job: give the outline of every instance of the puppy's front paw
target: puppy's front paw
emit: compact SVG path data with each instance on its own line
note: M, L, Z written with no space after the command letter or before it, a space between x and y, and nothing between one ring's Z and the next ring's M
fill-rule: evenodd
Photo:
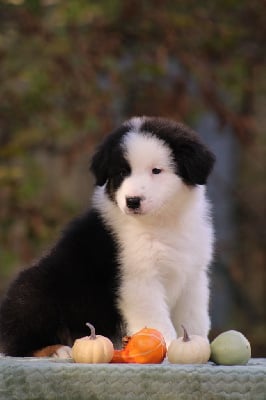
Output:
M33 356L38 357L50 357L66 359L67 358L71 358L72 356L72 351L71 347L58 344L59 345L54 345L48 346L34 352L33 355Z
M62 346L58 348L52 355L53 358L59 358L63 359L72 358L72 351L71 347L67 346Z

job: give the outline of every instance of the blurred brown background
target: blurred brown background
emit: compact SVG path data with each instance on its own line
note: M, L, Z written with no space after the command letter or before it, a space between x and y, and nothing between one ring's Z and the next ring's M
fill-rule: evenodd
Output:
M251 342L254 356L266 356L265 285L265 175L266 113L265 42L266 37L265 2L258 0L204 0L173 1L169 0L94 0L0 0L0 298L15 273L49 247L67 221L88 207L92 185L88 169L91 152L102 137L128 117L135 115L158 115L183 121L196 129L217 155L217 163L209 184L209 193L214 205L213 211L217 238L215 259L212 270L212 290L211 309L213 324L211 337L227 329L241 330Z

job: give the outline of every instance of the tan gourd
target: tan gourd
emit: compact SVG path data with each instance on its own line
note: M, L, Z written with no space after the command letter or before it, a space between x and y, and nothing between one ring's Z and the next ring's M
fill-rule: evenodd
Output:
M90 336L83 337L75 340L72 350L72 356L75 362L80 363L109 363L113 357L114 352L114 348L111 340L104 336L95 334L95 330L94 326L89 323L85 324L90 328L91 332Z
M169 362L179 364L200 364L205 363L209 360L211 352L210 348L210 344L207 338L197 335L189 335L183 325L182 327L184 331L184 336L176 339L171 342L168 349L168 354L167 352Z

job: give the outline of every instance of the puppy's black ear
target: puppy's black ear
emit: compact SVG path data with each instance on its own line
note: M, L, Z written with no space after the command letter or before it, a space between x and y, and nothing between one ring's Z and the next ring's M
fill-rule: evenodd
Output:
M188 185L203 185L205 184L214 164L215 158L213 154L208 149L200 140L197 133L187 126L181 123L177 123L174 121L162 118L146 117L144 122L141 128L144 132L148 131L155 135L160 139L164 140L167 145L169 145L173 153L174 160L176 164L176 172L183 180Z
M94 175L96 179L96 185L101 186L105 184L109 177L110 173L110 166L116 161L117 157L117 150L120 149L121 151L121 145L122 137L128 132L129 128L128 124L123 124L123 125L107 136L105 137L103 141L97 149L91 160L90 170Z
M100 145L94 154L91 161L90 169L96 179L96 185L99 186L103 186L107 180L108 178L108 172L109 156L105 143L101 144L103 145Z
M208 177L212 170L215 160L215 156L204 144L197 140L184 140L184 142L178 145L175 151L175 156L178 168L178 173L188 185L202 185L206 184Z

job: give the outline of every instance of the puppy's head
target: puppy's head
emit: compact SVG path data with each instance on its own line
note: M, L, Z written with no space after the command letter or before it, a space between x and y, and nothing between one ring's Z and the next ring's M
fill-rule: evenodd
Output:
M92 159L91 169L96 178L96 185L105 186L105 190L110 199L115 202L124 213L142 215L155 213L188 188L192 189L198 185L205 185L214 163L214 156L199 139L196 133L186 126L166 119L147 117L133 118L126 122L117 130L107 137L99 147Z

